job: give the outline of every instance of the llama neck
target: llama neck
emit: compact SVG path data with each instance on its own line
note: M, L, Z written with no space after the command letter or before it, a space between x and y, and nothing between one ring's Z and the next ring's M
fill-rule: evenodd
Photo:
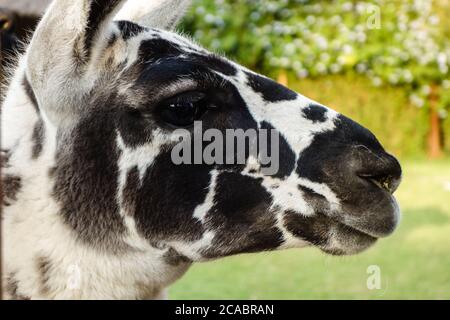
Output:
M144 251L133 251L123 252L119 255L96 250L78 242L70 229L62 223L59 216L50 202L39 200L11 206L5 211L4 228L4 264L6 292L10 298L49 299L154 299L161 298L164 294L164 288L177 279L187 270L188 265L171 265L167 263L167 253L156 249ZM33 211L27 211L32 207L37 209Z
M2 265L4 276L3 283L7 298L42 299L149 299L164 298L164 289L185 273L191 263L177 260L169 248L157 249L142 241L137 242L130 238L123 240L132 242L127 250L110 252L79 241L75 231L65 223L60 214L60 206L52 196L54 184L51 173L55 165L55 147L56 133L37 112L23 84L23 68L19 68L11 84L2 108L2 156L6 156L2 164L2 182L5 195L2 213L3 223L3 254Z
M3 211L3 268L5 277L5 292L12 298L49 299L151 299L164 298L164 289L184 274L191 264L174 260L169 249L158 249L142 243L137 247L117 252L110 252L93 247L78 240L76 233L64 222L59 212L60 208L58 204L51 196L52 182L48 173L52 166L41 166L30 164L30 170L25 172L13 163L7 172L20 172L21 186L15 196L15 201L10 201ZM20 149L20 145L16 152L11 155L11 161Z

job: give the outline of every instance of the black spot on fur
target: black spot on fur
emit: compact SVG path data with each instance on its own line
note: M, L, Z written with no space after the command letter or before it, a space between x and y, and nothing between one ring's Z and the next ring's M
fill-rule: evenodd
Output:
M319 122L324 122L328 119L326 117L327 109L321 106L317 105L310 105L302 110L302 112L305 118L314 122L314 123Z
M18 286L18 282L14 273L10 273L6 278L6 282L5 289L7 294L11 300L30 300L30 298L19 293Z
M129 39L138 35L146 30L147 29L137 24L127 21L119 21L117 22L116 22L121 32L122 37L125 41Z
M42 296L46 296L49 294L50 290L50 286L49 282L51 278L50 271L51 273L51 266L52 268L51 262L48 258L41 256L36 258L36 265L39 281L39 291Z
M43 149L43 143L45 131L44 128L44 124L42 120L43 119L39 119L35 126L33 130L32 139L33 144L32 151L32 159L37 159L40 155Z
M274 103L276 102L294 100L299 96L296 93L272 80L249 72L246 72L249 84L253 90L261 94L266 101Z
M11 155L11 154L9 150L1 150L0 155L0 168L8 168L9 166L9 162Z
M255 252L274 249L278 248L284 241L282 234L276 226L276 218L274 213L270 211L271 201L271 196L261 185L261 180L230 172L224 172L219 175L216 188L216 195L214 199L215 205L206 217L206 224L209 229L215 230L215 237L213 241L213 245L202 254L206 257L217 257L246 252Z
M279 132L279 169L277 173L272 177L280 178L284 178L289 176L292 172L294 170L296 157L294 152L292 150L284 137ZM265 129L268 130L268 141L267 146L272 146L270 130L275 130L275 128L268 122L265 121L261 123L261 129ZM276 152L273 150L269 150L269 155L274 159L272 152Z
M88 56L89 58L95 37L100 26L114 11L116 7L122 0L96 0L89 3L91 3L89 12L87 25L84 38L84 47Z
M22 177L7 174L2 176L2 181L3 203L6 207L7 206L11 205L13 202L17 201L17 195L20 190L22 187Z
M35 109L38 114L39 112L39 108L38 104L37 99L33 90L26 76L24 76L22 83L22 84L27 95L32 104Z

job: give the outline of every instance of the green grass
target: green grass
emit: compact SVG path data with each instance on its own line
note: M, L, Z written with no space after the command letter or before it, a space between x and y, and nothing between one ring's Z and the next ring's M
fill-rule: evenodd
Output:
M170 289L170 298L175 299L412 299L416 298L433 299L450 299L450 160L436 162L404 162L404 181L397 193L403 212L402 222L394 235L378 242L374 247L359 255L348 257L335 257L327 256L314 248L300 249L238 256L193 266L187 274ZM381 267L381 290L368 290L366 283L368 277L367 268L372 264Z

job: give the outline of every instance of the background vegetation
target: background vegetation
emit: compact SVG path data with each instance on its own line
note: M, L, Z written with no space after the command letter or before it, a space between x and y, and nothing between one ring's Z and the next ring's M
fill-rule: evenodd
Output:
M335 0L238 0L234 1L214 0L197 0L182 28L207 47L224 53L245 65L285 82L289 79L289 85L303 94L323 102L360 121L382 138L387 136L391 139L383 139L388 149L403 156L420 156L426 153L433 157L441 156L443 150L450 153L450 123L448 115L450 107L450 80L449 76L450 58L450 3L445 0L373 0L367 1ZM347 91L349 95L343 95L341 90Z

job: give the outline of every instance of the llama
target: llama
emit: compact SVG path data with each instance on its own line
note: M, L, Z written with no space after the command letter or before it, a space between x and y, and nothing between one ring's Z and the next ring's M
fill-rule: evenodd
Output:
M190 3L186 0L169 0L161 2L108 0L54 0L42 18L25 53L20 59L10 82L2 108L1 130L3 202L2 206L3 288L7 299L166 299L166 288L183 275L192 264L237 254L314 246L328 254L343 255L359 253L393 232L398 223L400 212L393 194L402 179L399 161L386 152L371 132L344 116L212 52L172 31ZM204 129L276 129L279 133L280 168L275 175L264 175L258 160L247 158L246 164L173 164L171 150L176 142L172 134L179 126L192 131L193 121L201 121Z

